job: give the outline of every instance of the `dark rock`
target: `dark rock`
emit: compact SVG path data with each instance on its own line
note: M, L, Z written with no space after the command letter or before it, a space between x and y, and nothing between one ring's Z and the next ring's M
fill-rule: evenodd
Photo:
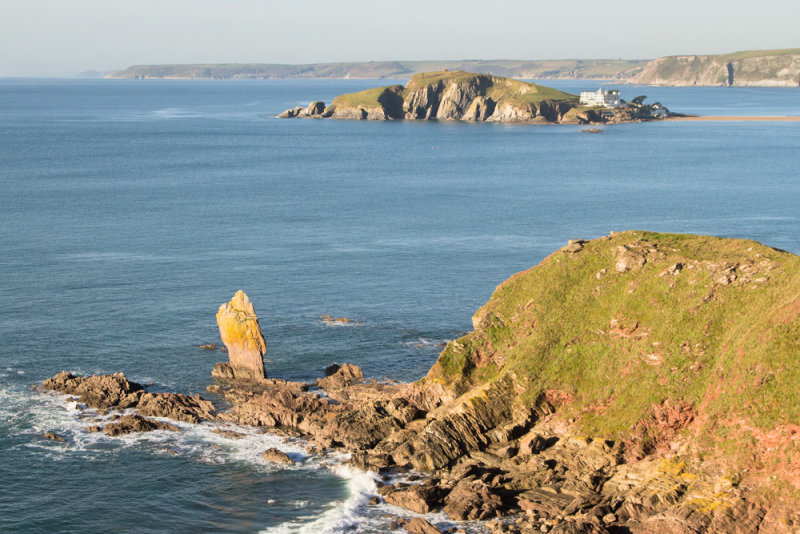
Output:
M64 443L67 441L62 437L52 432L47 432L44 434L44 438L46 439Z
M75 376L64 371L43 382L41 388L77 396L80 402L92 408L99 409L117 408L124 409L136 406L143 391L142 385L127 380L121 372L111 375L97 375L86 377Z
M342 389L353 384L363 381L364 375L362 369L355 365L345 363L340 366L336 364L330 366L326 368L326 378L319 379L317 383L320 388L328 390ZM329 374L332 369L334 371Z
M262 456L265 460L276 463L288 465L294 465L295 462L291 459L288 455L276 448L270 448L263 453Z
M106 424L103 428L103 432L111 436L116 436L129 433L138 432L144 432L158 430L179 431L179 428L169 423L154 420L136 415L122 415L115 422Z

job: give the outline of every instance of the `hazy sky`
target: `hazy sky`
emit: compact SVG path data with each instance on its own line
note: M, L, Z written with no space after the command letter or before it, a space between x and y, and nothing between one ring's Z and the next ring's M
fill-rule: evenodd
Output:
M135 64L229 62L300 63L344 61L446 59L652 58L664 55L725 53L737 50L800 47L800 0L674 0L655 2L644 0L570 0L541 2L533 0L497 0L476 2L449 0L356 1L352 0L39 0L0 0L0 76L69 76L85 70L117 70Z

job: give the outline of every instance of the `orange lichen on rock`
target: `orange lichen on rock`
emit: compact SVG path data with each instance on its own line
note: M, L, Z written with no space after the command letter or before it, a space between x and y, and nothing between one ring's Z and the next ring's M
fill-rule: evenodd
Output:
M233 379L262 379L266 377L263 364L263 356L266 351L266 346L259 323L252 304L244 291L238 290L229 303L224 303L220 306L216 316L221 338L228 350L229 362L217 364L212 372L214 377Z

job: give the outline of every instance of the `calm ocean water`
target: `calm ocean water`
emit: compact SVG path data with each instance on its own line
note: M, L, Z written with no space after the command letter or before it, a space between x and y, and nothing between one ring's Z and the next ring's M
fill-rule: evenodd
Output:
M436 359L438 344L469 329L471 315L509 275L533 265L571 238L595 238L613 230L640 229L751 238L800 254L800 123L654 123L606 127L601 135L578 133L579 127L476 124L278 120L273 115L291 106L377 85L375 81L109 81L0 79L0 481L0 532L339 532L355 525L362 532L385 530L384 508L365 506L374 485L368 475L325 468L321 460L304 458L303 446L250 430L243 441L224 440L207 425L186 425L180 434L154 433L112 438L86 433L74 407L60 397L31 392L31 386L62 370L84 373L124 371L129 378L163 389L206 395L212 365L225 354L198 350L198 345L219 340L214 316L218 305L242 287L254 302L268 345L267 374L292 379L313 379L332 361L357 363L371 377L410 380L421 377ZM623 99L645 94L676 111L714 115L800 115L799 89L622 87ZM261 461L261 451L276 445L303 462L289 469ZM357 319L358 326L328 327L319 321L323 313ZM597 88L591 82L549 82L570 92ZM45 430L64 435L67 445L42 440Z

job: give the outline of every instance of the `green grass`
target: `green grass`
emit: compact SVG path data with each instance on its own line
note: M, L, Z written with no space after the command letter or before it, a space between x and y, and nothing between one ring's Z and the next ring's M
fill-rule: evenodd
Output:
M759 57L779 56L790 55L800 55L800 49L796 48L797 49L785 49L763 50L759 50L741 51L722 55L714 56L719 60L724 62Z
M546 388L569 391L575 401L565 407L578 417L578 423L586 434L622 438L657 404L667 399L686 401L710 421L702 430L709 442L719 440L741 448L749 445L742 432L719 435L715 422L740 419L758 429L769 429L782 424L800 422L800 282L800 258L751 241L686 235L627 232L587 243L582 251L573 255L556 252L536 267L513 276L498 287L489 302L477 314L479 327L444 350L429 376L456 384L473 383L514 375L521 402L532 406ZM654 250L643 267L622 274L615 271L615 247L641 241ZM738 265L736 282L722 286L717 282L725 265ZM662 274L677 262L685 266L678 275Z
M544 101L563 101L577 103L577 96L544 86L508 78L489 76L461 71L439 71L414 75L404 89L402 86L386 86L338 96L332 101L332 106L370 108L381 107L378 99L387 90L393 90L407 98L414 92L421 90L428 86L436 86L440 83L444 84L461 83L480 77L484 79L485 95L490 97L496 102L506 102L522 107L538 104Z
M378 98L387 90L401 86L386 86L382 87L374 88L358 92L341 95L336 97L332 103L333 106L354 107L373 108L378 107L379 109L382 105L378 102Z

